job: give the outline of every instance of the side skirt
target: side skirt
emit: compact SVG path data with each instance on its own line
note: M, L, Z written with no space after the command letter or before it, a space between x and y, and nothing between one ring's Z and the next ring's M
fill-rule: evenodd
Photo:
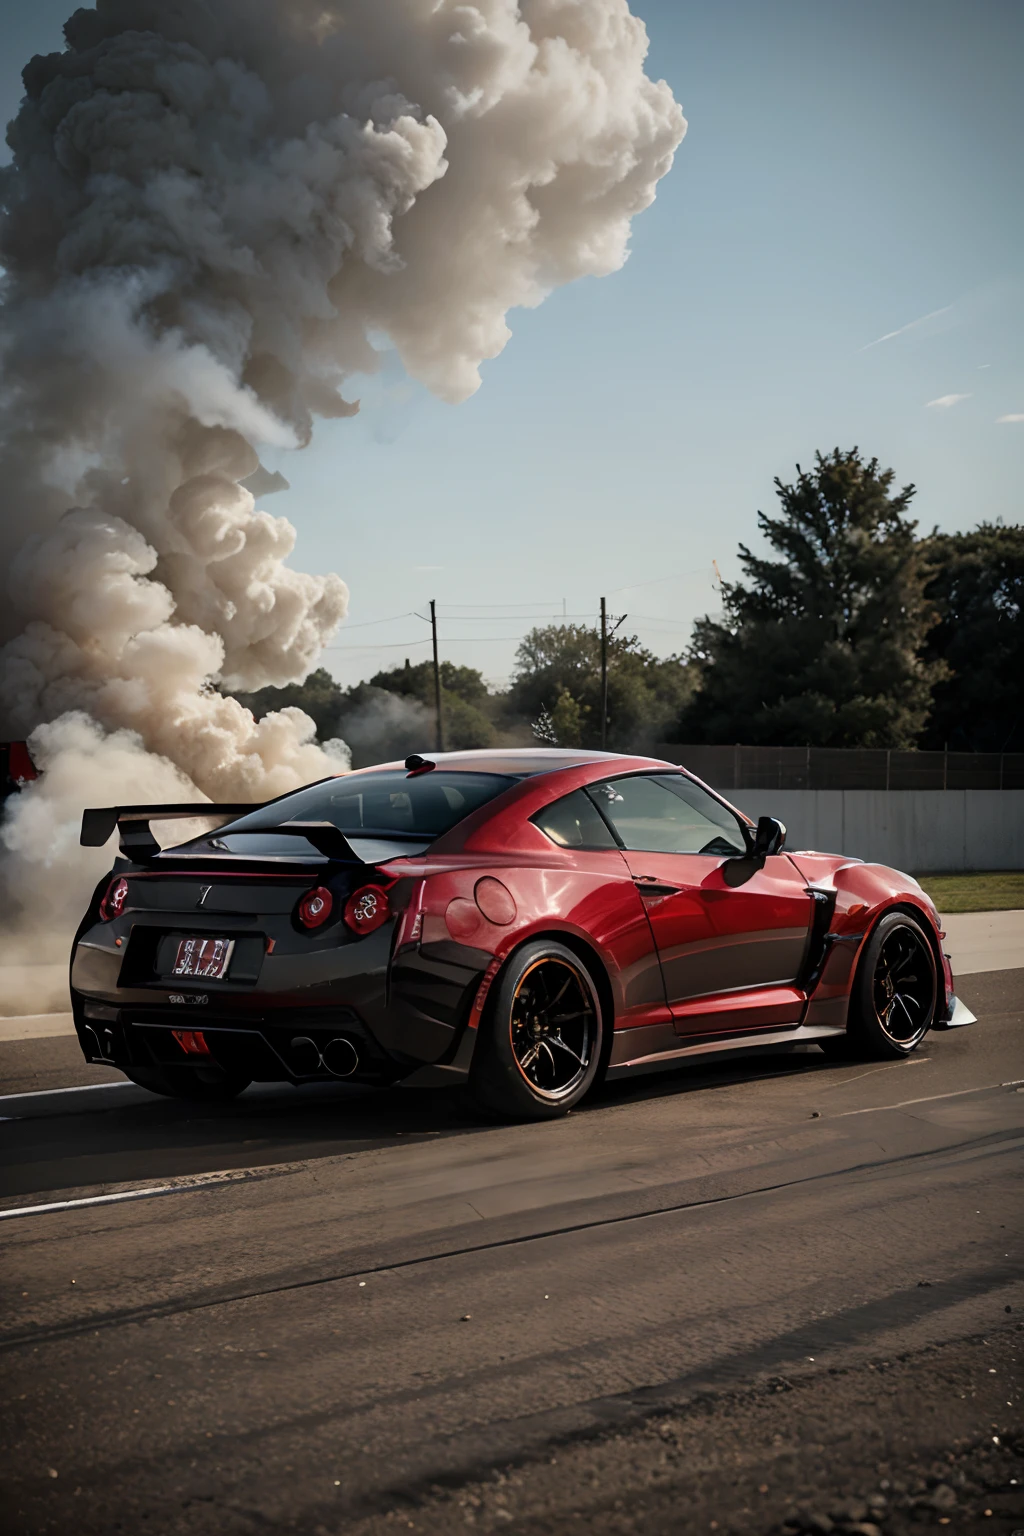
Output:
M640 1056L609 1066L606 1077L610 1080L637 1072L655 1070L694 1058L729 1054L741 1050L761 1050L771 1046L781 1046L792 1049L800 1045L845 1035L846 1031L842 1027L823 1025L798 1025L788 1028L729 1036L705 1037L665 1051Z

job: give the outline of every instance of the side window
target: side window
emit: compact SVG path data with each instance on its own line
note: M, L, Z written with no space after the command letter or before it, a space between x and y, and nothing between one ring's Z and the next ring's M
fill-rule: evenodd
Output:
M698 785L680 775L646 776L615 779L592 787L588 790L626 849L672 853L701 853L709 855L727 856L746 853L746 844L737 818Z
M545 807L534 815L532 820L549 839L561 848L612 849L617 846L609 828L587 795L580 789Z

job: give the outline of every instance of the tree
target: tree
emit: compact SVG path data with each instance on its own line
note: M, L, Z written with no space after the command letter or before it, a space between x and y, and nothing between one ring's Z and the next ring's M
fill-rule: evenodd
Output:
M975 531L950 534L933 533L924 545L928 576L925 594L939 612L939 622L927 637L925 659L944 662L950 675L937 683L922 746L975 751L1024 751L1024 526L982 523Z
M508 709L514 714L536 721L546 710L560 746L600 747L601 741L600 629L586 625L564 624L533 629L519 645L513 682L508 695ZM692 670L676 657L661 661L641 646L636 636L611 635L608 640L608 746L612 749L636 750L663 737L692 690Z
M921 655L936 614L924 594L928 573L908 510L916 488L893 491L894 472L862 458L858 450L838 450L817 456L813 470L798 468L795 483L775 482L782 513L774 518L758 512L759 529L781 560L761 559L741 544L740 559L747 581L723 585L723 620L698 620L690 654L699 671L699 692L677 722L676 740L851 747L913 748L929 712L932 687L945 672L941 659Z
M370 679L369 685L432 702L434 695L433 662L425 661L414 665L407 658L402 666L379 672ZM443 694L461 698L466 703L479 707L485 706L490 696L485 682L479 670L464 666L458 666L448 661L441 661L439 668Z
M301 708L315 720L318 740L343 739L351 749L353 765L359 767L433 748L435 739L433 667L430 661L415 665L406 661L405 665L375 674L371 679L344 690L323 667L311 673L304 683L263 689L237 698L258 718L289 705ZM499 706L478 671L443 661L440 665L446 746L452 750L485 747L494 741L492 714Z
M556 743L568 749L582 746L585 722L590 712L587 706L580 704L567 689L562 687L554 704L550 717Z
M325 668L318 668L302 682L281 687L267 687L250 694L239 693L234 696L246 707L250 709L257 720L269 713L288 707L298 707L315 721L317 739L322 742L341 736L340 721L346 706L347 696L333 677Z
M465 750L490 746L494 739L494 727L491 716L493 700L480 671L443 660L439 665L445 745L448 750ZM407 659L404 666L378 673L370 679L370 686L417 700L429 713L432 731L434 716L434 684L433 663L428 661L413 665Z

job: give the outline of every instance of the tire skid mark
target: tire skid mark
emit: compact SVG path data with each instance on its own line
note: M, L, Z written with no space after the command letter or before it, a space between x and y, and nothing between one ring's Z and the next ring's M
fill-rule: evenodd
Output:
M931 1148L858 1162L842 1169L829 1169L748 1189L563 1224L542 1229L366 1265L244 1290L238 1289L119 1310L63 1324L0 1334L0 1353L8 1353L26 1346L36 1346L113 1328L198 1312L373 1276L526 1245L566 1236L720 1206L850 1176L882 1173L930 1159L997 1156L1024 1144L1019 1130L986 1132L937 1149Z

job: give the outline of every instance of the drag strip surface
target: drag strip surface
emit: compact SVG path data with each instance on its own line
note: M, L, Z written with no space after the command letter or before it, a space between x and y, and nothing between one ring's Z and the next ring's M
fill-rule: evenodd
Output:
M1021 1171L1024 1166L1024 970L966 978L961 990L979 1025L931 1037L911 1061L834 1066L816 1051L719 1063L609 1087L585 1109L551 1125L502 1127L474 1122L454 1094L252 1091L226 1110L181 1106L111 1085L4 1102L2 1211L27 1211L3 1222L2 1439L10 1529L226 1533L297 1529L407 1526L432 1485L455 1483L678 1404L790 1373L841 1370L988 1329L1024 1304ZM155 1196L29 1213L27 1208L156 1191Z

